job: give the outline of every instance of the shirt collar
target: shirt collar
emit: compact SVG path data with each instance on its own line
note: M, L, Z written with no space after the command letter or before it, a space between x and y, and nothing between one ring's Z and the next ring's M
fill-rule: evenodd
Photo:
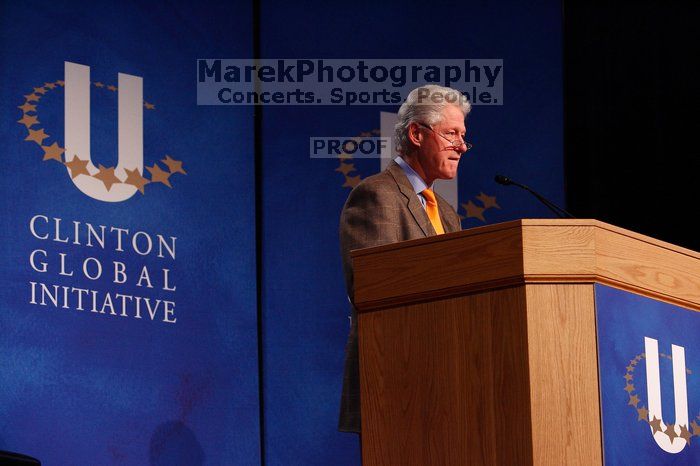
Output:
M432 185L429 187L422 178L401 156L397 156L394 160L403 170L408 179L412 186L416 194L420 194L424 190L429 188L432 189Z

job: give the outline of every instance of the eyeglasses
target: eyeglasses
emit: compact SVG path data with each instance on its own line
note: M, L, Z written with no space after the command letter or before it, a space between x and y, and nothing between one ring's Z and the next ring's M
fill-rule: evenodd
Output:
M456 148L461 147L463 143L466 147L465 153L473 148L473 144L464 140L462 137L458 136L459 139L451 140L446 136L436 131L430 126L423 123L417 122L418 125L430 130L437 135L443 138L449 143L451 147Z

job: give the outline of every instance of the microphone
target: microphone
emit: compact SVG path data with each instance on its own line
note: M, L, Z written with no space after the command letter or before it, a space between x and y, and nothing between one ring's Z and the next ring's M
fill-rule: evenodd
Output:
M519 183L503 175L496 175L494 179L497 183L505 186L512 185L516 186L529 192L553 212L560 218L577 218L569 212L558 206L527 186Z

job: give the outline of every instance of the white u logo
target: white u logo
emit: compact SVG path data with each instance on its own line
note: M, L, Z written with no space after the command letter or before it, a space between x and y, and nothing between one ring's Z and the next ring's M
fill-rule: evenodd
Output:
M661 402L658 344L657 340L645 336L647 393L649 408L649 422L655 418L661 420L661 429L665 430L667 426L663 421ZM674 431L680 435L679 425L688 426L688 409L686 379L685 352L683 347L672 345L673 378L675 409L675 424ZM668 435L659 431L654 432L654 427L650 427L654 439L659 447L669 453L678 453L684 449L687 443L685 439L676 436L671 442Z
M93 176L98 170L91 161L90 139L90 67L69 62L65 62L65 153L66 161L71 161L75 155L83 160L88 160L87 171ZM114 173L121 181L126 178L125 168L132 170L136 169L143 175L143 81L141 77L118 73L118 162ZM108 190L104 183L92 176L77 176L71 180L83 193L95 199L108 202L118 202L127 200L136 193L137 188L131 184L115 183Z

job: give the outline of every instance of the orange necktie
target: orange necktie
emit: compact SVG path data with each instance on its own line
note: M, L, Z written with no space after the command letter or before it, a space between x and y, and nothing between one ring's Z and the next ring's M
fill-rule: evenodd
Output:
M437 201L435 195L431 189L426 189L420 193L425 197L426 203L426 211L431 222L437 234L445 234L444 229L441 222L439 214Z

